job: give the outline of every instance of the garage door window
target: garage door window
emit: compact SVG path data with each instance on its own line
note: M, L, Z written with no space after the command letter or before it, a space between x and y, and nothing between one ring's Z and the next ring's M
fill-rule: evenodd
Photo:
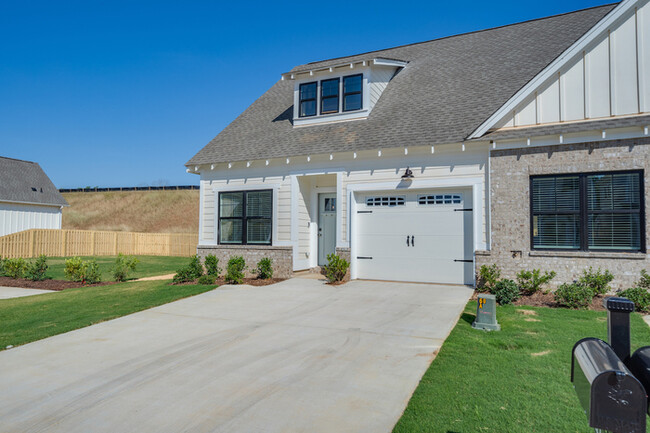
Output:
M643 199L642 172L634 171L552 176L537 176L531 178L532 248L537 249L561 249L591 251L641 251L645 249Z
M271 244L272 222L272 190L263 190L259 191L219 192L219 244Z
M405 196L381 196L379 197L366 197L366 205L369 206L405 206Z
M462 196L458 194L438 194L434 195L418 195L418 204L423 205L430 205L453 204L458 204L462 203Z

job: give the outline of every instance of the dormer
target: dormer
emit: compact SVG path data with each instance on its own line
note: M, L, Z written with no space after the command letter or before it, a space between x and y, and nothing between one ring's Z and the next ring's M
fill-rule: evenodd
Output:
M308 64L304 67L282 75L282 80L294 80L294 109L293 126L302 126L367 118L389 82L401 68L405 67L407 62L399 60L380 58L365 59L310 68Z

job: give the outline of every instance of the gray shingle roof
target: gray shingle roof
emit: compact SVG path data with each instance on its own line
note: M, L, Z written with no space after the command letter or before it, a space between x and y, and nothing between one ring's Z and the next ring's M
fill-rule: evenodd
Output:
M550 125L543 125L528 127L522 127L510 130L496 131L469 141L502 140L524 138L535 136L539 136L556 135L594 130L603 130L615 128L638 127L645 127L650 125L650 115L641 115L637 116L614 118L609 118L571 123L561 123Z
M67 202L62 196L38 163L2 157L0 157L0 201L13 202L23 202L49 205L68 206Z
M378 57L401 59L409 63L388 85L367 120L361 120L293 128L293 80L279 81L250 106L189 161L187 165L263 159L346 151L378 149L405 146L422 146L462 141L523 86L616 6L607 5L537 20L410 45L302 65L295 67L295 71Z

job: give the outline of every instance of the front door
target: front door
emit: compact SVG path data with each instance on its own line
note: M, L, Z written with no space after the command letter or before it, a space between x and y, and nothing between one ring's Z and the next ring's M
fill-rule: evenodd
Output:
M336 194L319 194L319 211L318 234L318 265L321 266L327 264L327 255L335 253L336 241L336 207L337 205Z

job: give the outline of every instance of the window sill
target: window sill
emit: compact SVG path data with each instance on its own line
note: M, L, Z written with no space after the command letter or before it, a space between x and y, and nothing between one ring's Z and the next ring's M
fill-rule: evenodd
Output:
M645 260L647 256L645 253L635 252L606 252L598 251L600 252L577 251L530 251L528 256L535 257L546 257L581 258L617 259L638 260Z
M314 116L293 118L293 123L294 127L304 126L308 125L328 123L367 118L369 114L369 109L365 109L327 114Z

